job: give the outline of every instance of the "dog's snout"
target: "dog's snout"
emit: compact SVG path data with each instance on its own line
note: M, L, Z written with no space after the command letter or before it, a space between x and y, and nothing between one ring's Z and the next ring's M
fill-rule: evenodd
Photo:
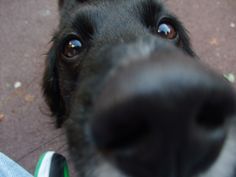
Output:
M149 173L164 176L162 173L169 171L174 172L174 168L184 169L181 174L204 168L210 164L216 157L222 146L225 135L225 126L227 126L227 121L235 112L235 108L236 104L234 92L230 85L223 77L219 76L203 67L197 62L182 55L170 55L166 58L152 59L121 68L119 74L115 73L105 85L97 102L94 118L91 123L91 131L93 139L98 149L103 150L107 150L112 153L120 152L114 156L122 160L122 164L117 163L124 168L131 165L136 167L126 169L143 169L143 164L147 164L152 168L142 173L145 174Z

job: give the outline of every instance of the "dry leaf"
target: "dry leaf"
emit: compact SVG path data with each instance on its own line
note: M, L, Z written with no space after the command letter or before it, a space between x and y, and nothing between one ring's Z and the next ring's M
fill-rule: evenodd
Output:
M0 113L0 122L2 122L4 120L5 116L3 113Z
M214 46L218 46L219 44L218 39L214 37L209 41L210 44Z
M24 98L26 102L33 102L35 98L36 97L30 94L27 94L27 96L26 94Z
M229 82L234 83L235 82L235 78L234 74L230 73L226 74L224 74L224 76Z

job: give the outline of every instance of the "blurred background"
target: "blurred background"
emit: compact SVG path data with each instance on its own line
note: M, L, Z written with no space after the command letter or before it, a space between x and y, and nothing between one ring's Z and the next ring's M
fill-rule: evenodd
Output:
M32 173L35 169L36 163L41 153L49 150L53 150L63 154L69 159L69 163L71 163L67 150L63 129L55 129L52 118L48 116L48 110L43 100L40 88L45 56L50 46L49 42L52 35L58 24L57 0L9 0L0 0L0 151L4 153L16 161ZM167 5L181 20L189 31L192 40L193 48L203 61L219 72L228 76L235 85L236 65L236 0L231 0L166 0ZM73 177L74 171L72 168L72 176Z

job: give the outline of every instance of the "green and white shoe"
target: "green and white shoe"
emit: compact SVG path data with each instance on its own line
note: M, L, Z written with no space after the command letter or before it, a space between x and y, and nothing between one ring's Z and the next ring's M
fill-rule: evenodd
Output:
M65 157L57 153L50 151L41 155L37 164L35 172L34 177L69 177L69 172L67 163Z

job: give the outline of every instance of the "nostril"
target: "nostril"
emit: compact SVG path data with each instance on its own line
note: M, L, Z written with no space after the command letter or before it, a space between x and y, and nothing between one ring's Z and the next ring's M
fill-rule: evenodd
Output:
M222 107L221 106L210 103L206 103L208 104L204 104L200 111L197 115L196 120L197 125L198 125L206 129L215 129L219 128L224 125L227 114L227 111Z
M220 128L226 124L227 119L235 114L235 103L234 94L226 90L226 92L216 94L215 96L210 97L210 99L204 102L199 111L196 117L196 121L197 125L202 127L206 129L215 129Z
M137 105L128 102L124 104L115 106L106 110L100 111L96 113L96 115L91 124L91 132L93 139L93 141L98 149L103 150L111 150L120 149L124 148L131 147L138 142L145 136L148 134L147 124L145 120L145 116L143 110L137 111Z

